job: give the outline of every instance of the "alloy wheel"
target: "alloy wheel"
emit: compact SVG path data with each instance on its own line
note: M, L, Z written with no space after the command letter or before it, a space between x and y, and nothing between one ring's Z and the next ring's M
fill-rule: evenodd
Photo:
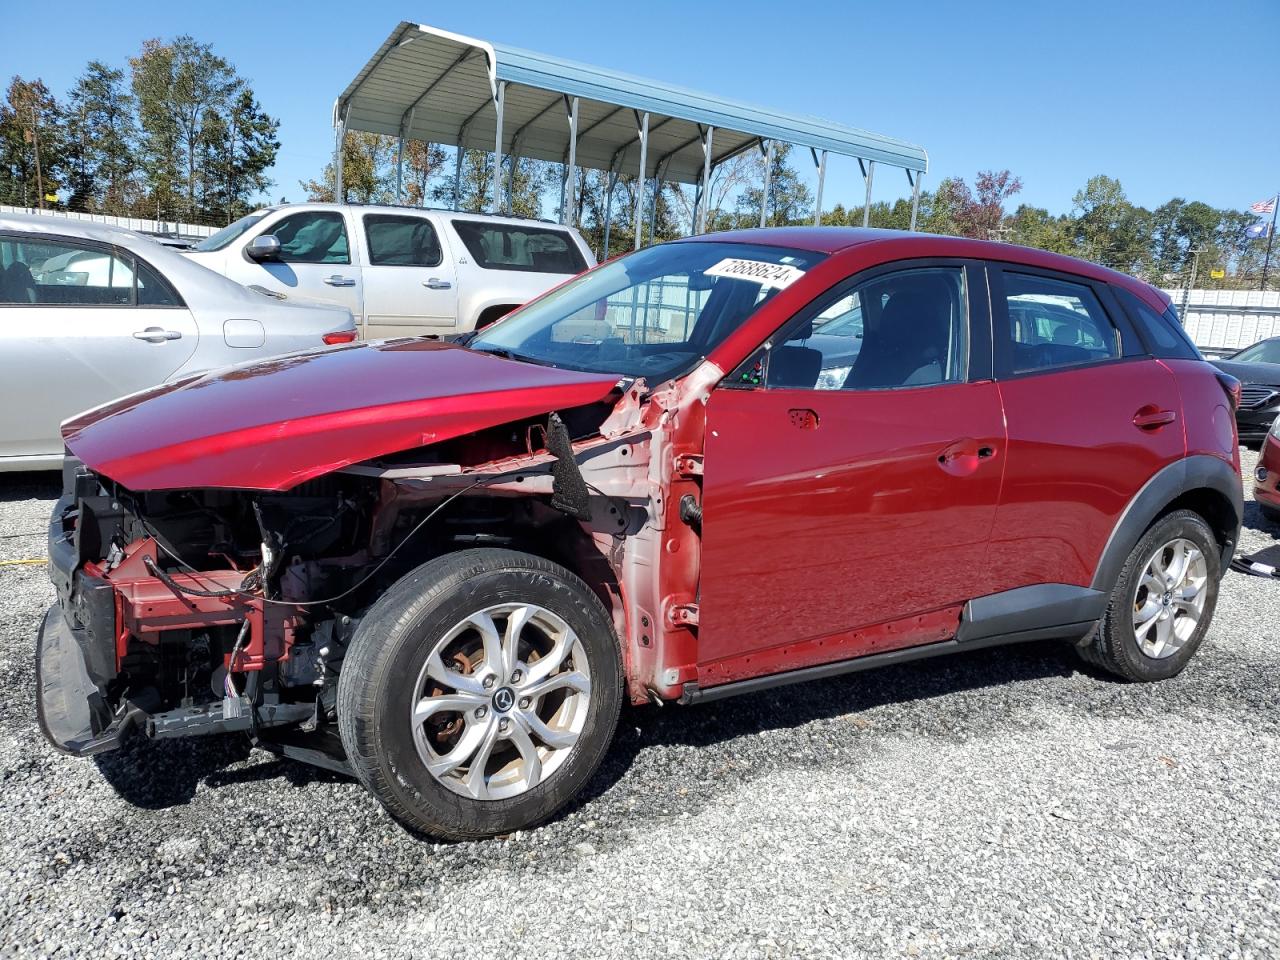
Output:
M435 779L454 792L476 800L500 800L523 794L551 776L569 757L586 724L591 690L590 668L581 641L561 616L535 604L509 603L483 607L454 626L433 648L418 676L409 717L418 756Z
M1174 655L1193 635L1203 613L1207 595L1206 587L1208 576L1206 558L1198 546L1186 538L1177 538L1158 548L1147 563L1136 587L1132 608L1132 618L1134 633L1142 653L1151 659L1164 659Z

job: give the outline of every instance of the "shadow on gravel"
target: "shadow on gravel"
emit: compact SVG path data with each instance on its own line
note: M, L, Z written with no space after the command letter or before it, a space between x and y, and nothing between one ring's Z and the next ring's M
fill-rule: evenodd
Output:
M1243 521L1245 527L1280 539L1280 523L1269 519L1263 514L1261 507L1256 501L1246 499Z
M61 477L56 471L21 471L9 473L0 473L0 502L11 502L30 499L57 499L61 492Z
M972 690L1084 673L1104 681L1119 682L1112 676L1089 669L1065 643L1048 641L939 657L934 660L888 667L763 691L713 703L683 707L643 707L630 709L619 724L619 736L596 777L573 806L577 807L605 793L624 776L641 750L656 746L704 747L777 729L798 727L811 722L860 713L883 705L912 703ZM998 715L966 718L966 732L1007 722Z
M247 737L220 736L200 739L150 741L135 737L119 750L94 757L95 765L117 794L132 805L146 809L163 809L189 803L201 781L215 782L215 778L229 766L245 761L251 752Z

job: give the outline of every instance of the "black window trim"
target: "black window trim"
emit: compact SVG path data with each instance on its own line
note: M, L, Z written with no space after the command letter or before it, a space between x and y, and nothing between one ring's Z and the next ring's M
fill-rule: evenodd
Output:
M271 262L320 266L352 266L352 239L348 231L347 215L341 211L326 210L290 209L285 211L284 215L273 221L271 225L254 234L242 246L241 255L247 262L265 265L248 257L248 249L254 240L262 236L275 235L274 227L293 215L316 215L337 217L347 238L347 249L346 260L339 261L290 260L281 255Z
M445 260L445 248L440 231L430 217L408 213L372 211L362 212L360 219L367 262L366 266L419 269L433 269L442 266ZM434 234L439 252L439 259L433 264L395 264L375 263L373 259L373 251L368 232L368 222L370 218L378 218L384 220L397 220L418 221L426 223Z
M994 379L1002 381L1020 379L1131 361L1137 359L1149 359L1145 341L1139 338L1128 317L1113 294L1108 283L1087 276L1006 261L987 261L990 288ZM1105 315L1120 335L1120 356L1018 372L1013 370L1012 355L1013 341L1011 335L995 336L997 330L1010 331L1004 276L1006 273L1039 277L1063 283L1086 287L1092 291Z
M720 386L731 389L783 391L788 390L804 393L819 392L811 389L767 386L767 360L772 347L786 342L792 332L860 285L893 273L936 267L960 268L964 271L967 314L967 355L965 359L965 376L962 380L867 390L844 390L821 391L824 395L863 394L926 389L993 380L991 296L986 264L980 259L949 257L921 257L881 263L845 277L813 298L785 321L730 374L722 380ZM763 372L759 383L744 382L741 377L750 370L758 360L763 362Z
M133 278L129 303L0 303L0 308L79 309L134 309L149 310L188 309L185 301L173 285L154 264L129 249L112 243L68 235L9 230L0 230L0 240L8 240L67 244L97 250L126 262L130 267ZM139 304L137 293L138 263L147 267L154 276L159 279L175 302L171 304Z
M1168 314L1173 305L1166 306L1159 311L1132 291L1118 285L1113 285L1113 296L1146 348L1147 355L1154 358L1184 360L1203 358L1200 354L1199 349L1187 334L1184 327ZM1164 350L1149 338L1145 324L1135 312L1135 308L1128 302L1129 297L1155 314L1156 322L1163 324L1170 334L1190 348L1194 356L1190 357L1175 356Z

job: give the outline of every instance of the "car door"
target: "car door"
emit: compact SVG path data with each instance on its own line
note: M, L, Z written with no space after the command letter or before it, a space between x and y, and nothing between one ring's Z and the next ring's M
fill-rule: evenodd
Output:
M960 262L928 261L880 269L845 282L809 307L712 393L707 405L699 641L699 679L703 686L942 639L953 636L963 602L988 591L985 556L999 492L1005 434L997 389L990 377L989 311L982 267Z
M295 299L334 303L349 308L360 325L363 316L361 270L348 229L346 214L335 210L290 209L282 212L278 217L266 219L246 235L228 262L227 276L247 286L259 286ZM274 235L280 241L280 251L273 259L253 261L246 253L254 238Z
M1105 284L1079 276L1008 264L991 268L996 375L1006 414L1008 437L1004 487L990 546L989 560L993 592L1040 584L1090 585L1095 565L1127 504L1157 470L1185 454L1180 394L1172 372L1148 354Z
M360 216L366 250L364 271L365 338L382 338L454 331L457 321L458 292L454 260L432 222L426 215L398 213L365 213Z
M0 413L0 457L58 457L64 451L58 426L66 418L117 397L163 383L189 359L197 344L197 325L176 292L153 268L118 247L74 238L32 234L0 233Z

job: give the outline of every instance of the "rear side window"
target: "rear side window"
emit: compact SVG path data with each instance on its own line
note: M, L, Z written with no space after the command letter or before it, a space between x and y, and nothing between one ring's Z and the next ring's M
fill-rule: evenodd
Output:
M137 305L148 307L178 307L184 304L172 286L151 267L142 261L137 261Z
M1008 335L1011 341L1011 372L1021 374L1102 361L1121 357L1120 333L1109 318L1094 292L1089 286L1037 275L1015 273L1006 270L1003 274L1008 320Z
M281 250L278 259L284 262L329 264L350 264L348 239L343 215L335 212L311 211L287 215L272 225L269 232L281 242Z
M438 237L432 224L426 218L396 215L373 214L364 216L364 227L369 250L370 264L376 266L399 266L432 267L440 265L442 261L442 252Z
M74 241L0 237L0 305L131 306L135 303L134 276L134 261L113 248Z
M1151 345L1155 356L1173 359L1202 359L1200 354L1173 313L1172 307L1162 314L1156 312L1130 291L1116 287L1115 293Z
M469 220L453 220L452 224L476 264L484 269L562 274L578 274L587 268L581 253L567 232L531 225L495 223Z

